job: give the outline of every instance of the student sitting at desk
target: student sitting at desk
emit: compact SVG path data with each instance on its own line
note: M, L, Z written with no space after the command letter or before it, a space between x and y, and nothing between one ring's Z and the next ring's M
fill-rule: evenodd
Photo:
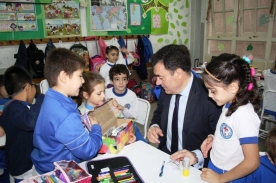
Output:
M5 146L1 146L3 147L0 147L0 182L5 182L9 183L9 173L6 167L5 160ZM0 83L0 108L1 106L0 112L0 116L2 115L3 109L5 103L10 100L9 97L9 96L6 91L5 86L3 84L3 79L1 76ZM0 126L0 138L5 135L5 133L4 129ZM3 138L5 138L4 136Z
M263 73L265 83L264 86L264 93L268 90L275 90L276 92L276 59L274 62L274 67L271 69L264 70ZM264 112L271 115L275 116L275 120L276 118L276 111L272 111L266 110Z
M104 79L100 74L93 72L88 72L83 74L84 81L85 81L81 88L79 96L84 99L84 101L79 108L78 108L81 114L82 115L94 109L94 107L99 106L103 104L105 100L105 92ZM135 141L135 136L129 140L128 143L131 143ZM113 103L114 104L114 108L118 106L118 103L115 99Z
M114 87L106 89L106 98L112 98L116 99L118 108L119 108L122 113L123 117L128 118L132 118L137 119L138 115L138 99L135 93L127 88L127 85L129 77L129 71L126 66L127 65L120 64L116 64L111 68L109 72L109 76L110 80ZM135 128L135 132L136 140L141 140L145 142L147 142L143 137L143 136L136 125Z
M30 155L33 149L33 133L38 115L40 111L40 108L44 98L44 95L39 95L36 99L36 103L33 105L29 105L32 103L36 93L36 89L33 83L31 76L27 70L20 66L12 66L5 71L4 78L4 85L8 94L12 97L12 100L6 103L1 117L0 124L3 128L6 134L5 157L5 162L9 172L15 178L17 183L21 180L32 176L32 167L33 165L31 160Z
M94 72L87 72L83 74L83 76L84 82L80 91L79 96L81 98L84 100L80 106L78 108L81 114L82 115L83 115L95 108L93 107L99 106L103 104L105 100L105 81L103 77L99 74Z
M78 163L84 160L92 159L98 152L102 145L102 136L101 129L96 119L91 117L90 119L92 127L91 131L88 133L83 127L80 114L77 108L77 104L72 100L70 96L78 96L80 88L84 82L82 75L86 64L83 58L67 49L63 48L56 48L51 51L48 56L46 62L44 72L50 88L47 90L44 101L42 105L40 114L37 121L34 134L34 144L35 148L32 153L31 156L33 162L37 173L42 174L54 170L53 162L64 160L73 160Z

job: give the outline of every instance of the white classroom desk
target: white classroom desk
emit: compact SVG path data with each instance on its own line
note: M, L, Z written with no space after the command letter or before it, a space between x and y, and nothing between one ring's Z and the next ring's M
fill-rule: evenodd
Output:
M182 182L189 183L200 183L206 181L201 180L200 173L202 172L195 168L190 167L190 174L188 177L184 177L181 172L174 172L166 167L166 163L165 165L162 178L159 175L163 161L169 162L170 158L169 155L152 146L141 141L139 141L126 146L125 146L122 151L115 155L109 154L102 155L93 159L96 160L110 158L110 157L123 156L127 157L131 162L145 183L152 183L156 182L161 183L167 183L171 182L178 183ZM79 164L82 168L86 169L86 161Z

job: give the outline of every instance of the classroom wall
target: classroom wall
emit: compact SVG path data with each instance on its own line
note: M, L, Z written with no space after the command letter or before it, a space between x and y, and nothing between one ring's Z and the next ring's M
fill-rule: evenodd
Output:
M191 2L191 0L183 0L179 1L170 1L169 14L169 29L168 34L164 35L148 35L153 47L153 51L155 52L162 47L168 44L186 44L187 47L190 48L192 44L190 40L191 35L190 31L191 23L191 7L194 3ZM6 69L14 64L16 59L14 58L14 54L16 54L18 50L18 46L0 46L0 75L4 73ZM95 46L95 41L87 41L87 45L89 52L90 56L97 54L97 50ZM85 8L81 8L82 22L82 36L86 36ZM54 43L56 47L61 47L70 48L75 42L66 42L61 45L58 43ZM39 49L45 50L46 44L36 44ZM85 45L85 42L80 42L84 45ZM106 40L106 41L108 45L108 40ZM133 40L127 40L131 42Z

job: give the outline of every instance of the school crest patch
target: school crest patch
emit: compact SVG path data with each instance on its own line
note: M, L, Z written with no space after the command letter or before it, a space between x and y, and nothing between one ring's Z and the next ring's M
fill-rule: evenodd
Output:
M131 105L130 107L130 104L126 104L125 103L124 108L130 109Z
M232 128L225 123L222 123L220 127L220 132L221 136L225 139L230 139L232 137L233 133L233 132Z

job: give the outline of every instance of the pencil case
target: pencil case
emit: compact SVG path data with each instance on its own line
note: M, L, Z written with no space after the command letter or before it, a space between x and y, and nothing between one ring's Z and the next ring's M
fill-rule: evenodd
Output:
M110 180L109 182L119 183L120 182L129 182L142 183L144 182L140 175L138 173L135 168L127 157L121 156L115 156L117 157L107 158L108 159L94 160L88 161L86 164L87 171L92 175L92 182L95 183L101 183L106 181L98 177L102 177L107 174L107 177L103 177ZM120 176L116 173L121 172ZM121 171L118 170L123 170Z
M91 183L91 178L92 176L85 171L87 170L82 169L75 161L71 160L72 161L67 161L63 160L63 161L54 162L55 168L55 173L57 177L65 183Z

